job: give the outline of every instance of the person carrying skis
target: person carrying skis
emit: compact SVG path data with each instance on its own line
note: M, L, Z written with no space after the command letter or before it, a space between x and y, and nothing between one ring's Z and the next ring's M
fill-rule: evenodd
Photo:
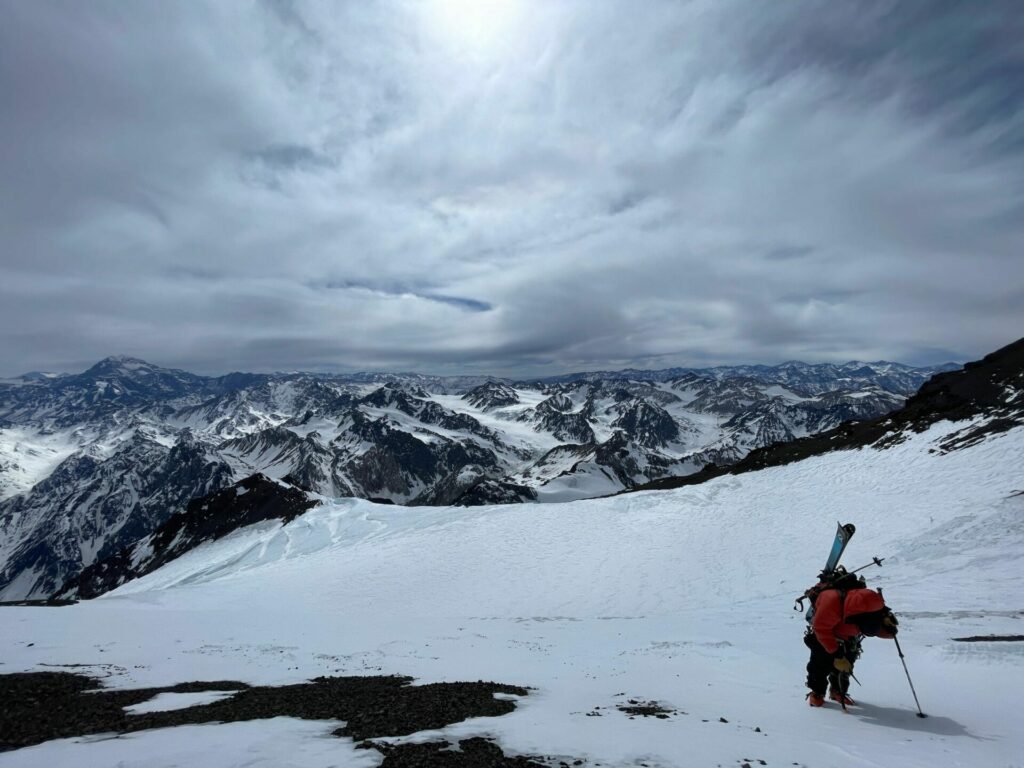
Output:
M879 592L867 588L863 578L848 573L840 566L836 570L821 572L819 583L804 593L810 602L807 618L809 626L803 641L812 654L806 668L809 705L816 707L824 706L827 687L831 699L845 706L855 704L847 694L854 664L861 652L861 641L864 636L894 638L898 630L898 622Z

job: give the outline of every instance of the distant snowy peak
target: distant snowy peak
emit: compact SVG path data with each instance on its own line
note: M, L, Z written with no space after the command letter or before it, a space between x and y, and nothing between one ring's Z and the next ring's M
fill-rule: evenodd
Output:
M208 393L211 380L182 371L161 368L133 358L112 357L103 360L82 373L38 380L31 385L0 390L0 415L17 422L31 421L58 427L89 422L106 422L124 410L152 407L166 400Z
M797 361L789 361L776 366L758 365L719 366L706 368L674 368L654 370L631 369L568 374L544 379L543 383L550 385L573 382L590 382L624 380L665 382L697 378L721 380L740 378L751 378L770 383L786 384L813 395L829 388L838 380L843 380L851 386L874 383L892 391L908 395L913 393L926 379L935 374L960 368L955 362L931 366L915 367L887 361L869 362L853 361L841 364L810 364Z
M172 369L163 369L139 358L123 355L112 355L101 360L87 370L85 374L100 375L109 375L127 372L140 372L144 375L164 371L170 372Z
M495 409L517 404L520 402L519 396L511 386L498 382L488 382L470 390L461 398L472 405L485 411L490 411Z
M688 376L670 381L671 388L689 396L688 407L695 412L727 416L739 413L758 403L769 400L772 396L764 385L765 382L745 376L722 380ZM772 393L778 396L784 393L794 399L800 396L790 390L779 390Z
M533 421L536 430L550 433L559 441L571 443L592 443L596 441L596 437L587 414L583 409L575 410L575 403L565 394L557 393L545 399L530 412L523 413L525 418Z
M640 486L632 490L665 489L700 483L725 474L738 474L786 464L829 452L871 446L883 450L904 441L909 433L919 433L941 421L963 423L962 427L945 438L937 447L942 452L960 450L1024 424L1024 338L986 356L982 360L968 363L961 369L940 373L931 378L900 408L884 415L861 421L847 421L834 428L794 440L759 447L728 467L710 465L690 476L663 478ZM858 399L857 393L833 393L832 398L855 402L884 394L870 393ZM762 414L770 429L777 429L768 414Z
M180 396L201 387L205 383L205 378L184 371L159 367L136 358L121 356L106 358L76 377L66 377L58 382L58 386L74 386L82 384L94 383L97 388L112 396L131 395L152 398L173 397Z
M680 438L679 425L667 411L655 404L638 399L617 406L618 416L612 423L613 427L624 432L631 440L644 447L651 448L666 446Z
M429 398L429 393L416 383L411 383L404 385L400 383L391 382L374 390L360 400L360 404L381 408L396 407L402 410L409 410L413 408L412 401Z
M15 378L23 382L43 382L63 377L69 375L65 373L44 372L38 371L32 371Z

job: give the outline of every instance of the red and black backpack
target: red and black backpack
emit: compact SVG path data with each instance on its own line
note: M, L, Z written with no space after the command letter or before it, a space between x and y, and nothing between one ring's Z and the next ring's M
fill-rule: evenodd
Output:
M864 636L890 638L895 635L898 621L889 607L885 605L880 592L877 594L883 606L877 610L852 614L846 614L846 601L847 593L854 590L867 589L865 580L861 577L848 573L841 567L834 571L820 574L818 583L806 591L799 602L805 599L810 600L806 615L806 619L809 625L813 619L816 600L822 592L833 589L839 591L841 611L844 621L857 627Z
M832 571L824 571L820 574L818 583L806 590L803 595L797 602L802 608L803 600L807 599L809 603L805 617L808 624L812 623L816 600L821 593L834 588L840 592L841 604L845 604L845 596L847 591L866 588L866 583L863 578L846 572L844 567L840 566Z

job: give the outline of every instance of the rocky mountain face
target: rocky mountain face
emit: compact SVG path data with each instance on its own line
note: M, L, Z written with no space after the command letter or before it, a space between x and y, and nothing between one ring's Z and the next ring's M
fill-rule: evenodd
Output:
M152 533L193 500L258 472L326 497L356 496L395 503L460 505L569 500L618 492L656 479L696 473L708 464L731 465L758 448L828 430L849 419L871 419L896 409L935 371L885 363L814 366L793 363L782 366L585 374L534 383L470 377L445 378L414 375L232 374L211 378L158 367L133 358L108 358L81 374L28 376L0 381L0 600L44 596L93 563Z
M24 493L0 503L0 552L3 556L0 584L4 599L51 593L68 575L149 533L173 512L184 507L189 500L232 482L232 469L212 451L186 431L169 447L153 439L138 429L108 452L94 444L62 461L51 474Z
M89 599L111 590L130 580L151 572L204 542L216 540L242 527L270 520L289 521L316 505L317 501L293 486L256 474L230 486L190 501L184 510L174 514L150 533L100 559L68 580L53 594L56 599Z

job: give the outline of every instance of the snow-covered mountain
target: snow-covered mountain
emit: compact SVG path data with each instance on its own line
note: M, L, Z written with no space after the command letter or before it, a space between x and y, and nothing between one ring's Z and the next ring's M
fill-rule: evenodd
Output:
M156 439L140 427L112 446L90 445L61 462L54 471L30 489L2 503L0 522L0 555L3 559L4 595L8 599L54 591L70 575L148 534L174 511L184 508L188 501L231 482L233 470L206 446L185 430L169 445Z
M659 490L698 484L726 474L733 475L786 464L831 452L872 446L882 451L942 422L955 422L967 425L951 432L937 444L942 452L956 451L983 441L986 436L1024 426L1024 339L961 369L933 376L903 407L872 420L845 423L837 428L797 440L775 443L752 451L743 460L727 466L710 465L698 472L682 477L666 477L633 490ZM96 596L152 571L196 546L258 521L276 519L286 522L323 499L325 495L299 491L310 486L291 474L277 481L258 473L226 489L192 501L186 512L177 514L146 537L95 563L52 595L60 599ZM677 425L664 411L623 390L613 411L630 426L636 443L658 446L678 438ZM545 456L549 475L555 476L565 462L576 462L590 455L590 449L576 444L554 448ZM403 412L413 409L405 391L384 387L366 398L379 405L398 403ZM545 416L573 411L571 397L558 392L540 403L552 403ZM626 450L625 430L618 430L599 450ZM285 429L290 444L298 450L306 442ZM486 393L497 392L500 399L508 399L499 385L486 385ZM464 397L483 400L482 405L491 405L476 389ZM762 402L764 408L778 407L773 399Z
M82 568L149 533L192 499L258 472L331 497L357 497L410 505L572 500L612 493L657 479L693 473L708 464L729 465L759 447L832 428L846 420L871 418L893 410L937 369L915 369L893 363L729 368L568 377L561 381L518 382L472 377L446 378L417 375L232 374L212 378L158 367L134 358L108 358L79 375L20 377L0 385L0 599L47 595Z
M832 391L839 388L859 389L867 385L876 385L891 391L911 393L921 384L920 374L923 369L888 361L866 362L852 361L842 364L810 364L797 361L789 361L776 366L754 365L721 366L705 368L673 368L650 371L633 369L568 374L540 380L545 383L557 383L581 381L645 380L650 381L668 381L686 377L712 378L720 381L739 378L746 378L789 386L799 390L817 393ZM925 369L934 373L952 370L960 366L950 363Z
M566 503L414 508L324 496L307 512L261 513L267 498L246 502L248 493L295 494L277 481L258 479L215 496L224 506L193 504L176 529L192 545L154 569L101 597L64 608L1 608L0 639L7 674L67 669L100 677L110 693L146 686L186 685L146 702L151 711L196 704L180 722L208 724L133 731L128 738L93 738L66 707L36 708L56 740L0 754L0 768L61 764L116 766L358 765L369 768L413 745L432 745L434 757L417 765L578 765L584 768L687 765L1014 766L1024 750L1016 702L1024 679L1020 656L1024 496L1019 467L1024 450L1024 341L956 373L936 378L903 408L883 418L796 442L792 456L759 449L741 473L704 473L696 485ZM885 565L865 572L900 617L900 640L926 719L919 717L893 642L866 638L848 715L832 704L813 710L804 700L804 616L790 607L822 567L838 519L858 526L843 561L852 568L883 556ZM352 740L317 708L280 708L269 693L278 685L295 697L305 680L368 675L412 675L418 684L488 680L520 689L498 694L514 709L455 722L439 717L428 727ZM222 696L261 697L260 722L227 722L205 703ZM559 395L582 407L591 390L534 393L523 387L521 409ZM126 558L143 566L157 554L154 537ZM470 737L491 739L493 752L473 763ZM239 526L218 536L191 535L217 520ZM262 687L252 694L225 692L225 680ZM637 413L655 442L659 418ZM462 741L464 753L436 752Z
M873 419L846 422L836 428L789 441L763 446L751 451L742 459L727 466L708 465L700 471L685 477L662 478L640 486L636 490L666 489L701 483L724 474L737 474L787 464L824 453L873 445L882 447L900 442L941 422L953 422L963 425L940 441L934 450L949 452L983 441L987 435L1002 433L1024 425L1024 338L956 370L937 374L926 382L900 409Z

